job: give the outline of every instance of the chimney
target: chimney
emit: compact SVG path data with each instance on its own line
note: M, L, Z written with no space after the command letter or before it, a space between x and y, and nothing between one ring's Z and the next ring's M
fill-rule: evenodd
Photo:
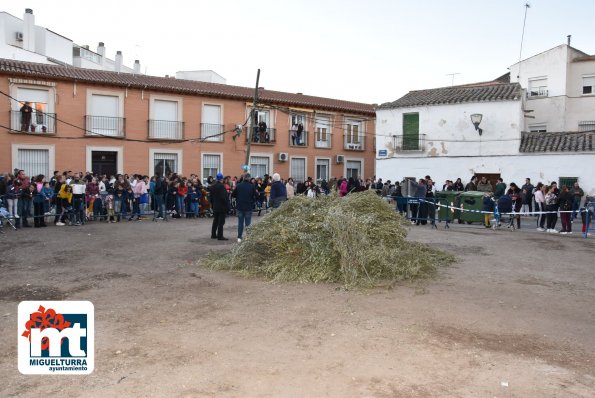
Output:
M571 44L571 39L572 35L567 35L567 45L570 46Z
M101 61L100 59L101 65L103 65L106 63L104 62L105 58L105 50L106 50L103 42L99 42L97 49L97 53L101 56Z
M134 74L140 74L141 66L140 67L140 62L139 60L135 60L134 65Z
M121 51L117 51L115 58L115 71L119 73L121 70L123 62L123 58L122 53Z
M23 17L23 49L33 52L35 51L35 18L33 14L33 9L27 8Z

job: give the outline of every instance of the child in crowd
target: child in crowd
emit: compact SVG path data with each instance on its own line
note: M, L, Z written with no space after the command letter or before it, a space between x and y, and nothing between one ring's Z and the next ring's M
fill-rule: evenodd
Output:
M49 215L51 210L51 203L54 196L54 190L50 187L50 183L48 182L44 182L43 187L41 191L41 194L44 199L44 213L45 215Z
M484 214L484 225L487 229L491 227L490 220L495 210L495 203L491 192L485 192L483 198L483 205L482 209L485 213Z
M57 226L63 226L65 225L64 221L68 215L70 225L74 225L73 218L74 216L72 204L72 185L63 184L57 196L57 200L60 201L60 207L62 210L59 216L58 221L54 224Z
M197 189L195 186L191 186L188 195L190 203L190 212L191 213L187 214L187 218L195 218L198 216L199 204L200 199L202 195L201 194Z
M105 198L105 207L107 211L107 223L111 223L115 222L114 217L115 212L114 209L114 203L115 205L113 189L110 188L107 193L106 197Z

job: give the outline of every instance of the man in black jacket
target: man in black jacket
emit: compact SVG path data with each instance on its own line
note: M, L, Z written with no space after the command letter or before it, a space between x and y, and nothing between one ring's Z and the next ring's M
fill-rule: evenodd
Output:
M232 195L236 198L236 208L238 219L238 243L240 243L243 235L244 227L251 225L251 220L252 214L258 195L254 184L250 183L250 174L246 173L240 183L238 183Z
M225 187L222 183L224 177L222 173L218 173L216 177L217 182L209 187L211 204L213 212L213 219L211 239L228 240L227 238L223 237L223 228L225 221L225 217L229 209L228 197Z

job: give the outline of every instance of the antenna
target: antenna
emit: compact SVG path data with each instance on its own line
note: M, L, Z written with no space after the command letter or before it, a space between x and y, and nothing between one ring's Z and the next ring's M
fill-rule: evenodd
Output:
M454 81L455 75L462 74L457 72L455 73L450 73L445 75L447 76L451 76L452 78L451 82L451 86L454 86Z
M525 3L525 9L523 27L521 41L519 55L519 69L517 77L517 80L521 79L520 78L521 65L522 55L522 51L524 39L525 30L527 15L528 9L531 7L529 2Z

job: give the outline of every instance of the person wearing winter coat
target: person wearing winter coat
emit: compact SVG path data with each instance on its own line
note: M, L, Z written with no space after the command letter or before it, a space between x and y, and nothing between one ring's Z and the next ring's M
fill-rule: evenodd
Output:
M286 187L281 180L279 173L274 173L272 179L273 177L273 182L271 185L270 193L270 197L269 201L272 208L278 208L283 202L287 200L287 192Z
M223 182L224 177L222 173L218 173L216 177L216 182L209 187L210 197L213 213L213 220L211 232L211 239L229 240L223 236L223 230L226 215L229 209L229 205L227 192L222 182Z
M573 208L574 196L572 192L570 192L568 187L564 185L558 198L558 203L560 212L560 216L562 227L560 234L568 234L572 233L571 225L571 212Z
M491 192L485 192L483 198L483 205L482 210L487 213L484 213L484 225L487 229L491 227L490 222L491 216L495 209L495 202Z

